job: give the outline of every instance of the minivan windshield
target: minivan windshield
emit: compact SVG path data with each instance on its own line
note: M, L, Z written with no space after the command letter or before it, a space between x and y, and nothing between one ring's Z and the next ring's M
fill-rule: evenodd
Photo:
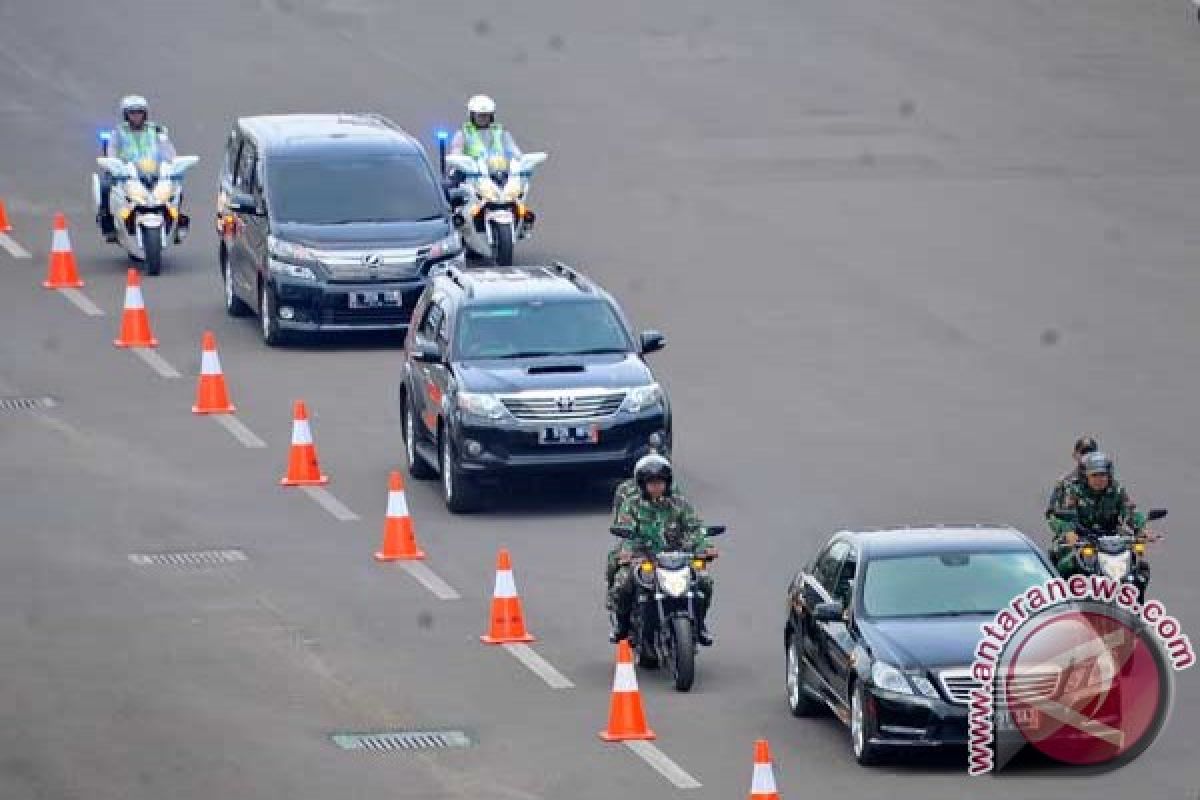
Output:
M600 299L581 300L527 301L465 307L461 313L456 332L456 357L462 360L485 359L508 359L529 357L630 352L630 343L622 323L610 304Z
M862 577L862 597L864 616L872 618L890 618L994 614L1032 586L1041 584L1053 576L1033 552L1023 551L954 552L869 559Z
M332 157L328 154L318 157L279 157L268 160L266 166L268 191L273 214L278 221L305 224L326 224L421 221L441 218L444 213L439 190L424 160L413 154L375 154Z

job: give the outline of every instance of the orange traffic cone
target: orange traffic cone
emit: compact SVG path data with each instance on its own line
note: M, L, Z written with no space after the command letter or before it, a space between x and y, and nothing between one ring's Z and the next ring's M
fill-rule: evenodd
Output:
M378 561L420 560L425 558L425 553L419 549L416 540L412 521L408 510L402 477L399 471L392 471L390 475L388 499L382 546L380 551L376 552L375 557Z
M136 269L130 268L127 273L127 285L125 293L123 317L119 338L114 341L115 346L122 348L155 348L159 343L153 336L141 289L139 276Z
M191 410L197 414L223 414L235 412L236 408L230 401L217 350L215 336L210 330L203 333L201 373L199 377L196 403Z
M280 483L285 486L301 486L322 485L329 482L329 478L320 471L316 449L314 444L305 403L297 400L294 404L294 415L292 439L287 473Z
M12 230L11 224L9 222L3 200L0 198L0 233L6 233Z
M526 630L521 603L515 586L509 553L505 548L498 552L497 567L491 611L490 633L480 637L483 642L490 644L518 643L535 641L535 637Z
M48 289L79 288L85 285L79 276L67 229L65 216L60 212L55 214L52 242L47 278L42 285ZM6 229L0 224L0 232Z
M778 793L770 757L768 741L764 739L755 741L754 762L750 800L779 800L780 796Z
M618 643L616 665L612 690L608 727L598 735L601 739L611 742L656 739L656 734L648 728L637 683L631 650L628 640L623 639Z

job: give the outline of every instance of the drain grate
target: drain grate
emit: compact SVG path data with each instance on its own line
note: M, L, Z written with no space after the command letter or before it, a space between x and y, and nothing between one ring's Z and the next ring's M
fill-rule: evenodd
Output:
M33 410L43 408L52 408L57 405L56 401L50 397L0 397L0 411L16 411Z
M223 566L228 564L247 561L248 557L243 551L235 549L205 551L156 553L150 554L129 554L129 559L132 563L142 566L201 567Z
M448 749L465 748L471 745L471 739L462 731L398 731L363 734L336 734L332 736L334 743L344 750L363 750L377 752L410 751L433 749Z

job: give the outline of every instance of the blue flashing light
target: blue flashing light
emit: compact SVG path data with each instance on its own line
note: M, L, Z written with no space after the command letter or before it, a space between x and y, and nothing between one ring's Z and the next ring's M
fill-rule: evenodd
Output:
M112 132L108 130L102 130L97 133L99 141L104 142L109 142L112 138Z
M438 140L442 141L446 141L449 137L449 132L443 129L437 130L437 136Z

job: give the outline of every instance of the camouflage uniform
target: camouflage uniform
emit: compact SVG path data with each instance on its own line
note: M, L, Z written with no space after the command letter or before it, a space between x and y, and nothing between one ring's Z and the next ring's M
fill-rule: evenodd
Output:
M1045 513L1049 520L1053 511L1063 509L1068 490L1071 484L1081 484L1086 482L1081 466L1077 466L1063 475L1057 481L1049 496Z
M615 515L614 527L624 527L633 530L633 538L623 541L617 552L631 555L639 551L659 552L670 549L679 549L697 553L708 548L709 544L703 525L690 503L680 495L673 493L657 500L647 500L635 491L622 499ZM623 616L631 612L634 596L634 586L632 564L618 565L608 593L608 608ZM701 619L711 605L713 593L713 580L706 570L697 573L697 587L704 597L700 611Z
M623 503L628 500L636 499L640 493L635 479L631 477L621 482L617 487L614 493L612 526L618 526L618 516ZM608 552L605 574L606 586L611 589L616 574L619 567L618 556L623 544L619 543ZM675 481L671 492L673 496L684 497L677 480Z
M1099 494L1092 490L1083 479L1067 482L1063 488L1061 500L1054 510L1076 512L1078 520L1060 520L1050 515L1048 522L1054 534L1054 539L1050 553L1061 574L1065 577L1076 572L1072 546L1066 544L1061 540L1065 534L1079 527L1100 531L1110 531L1126 525L1140 535L1146 523L1145 517L1139 512L1122 485L1114 478L1110 478L1110 486Z

